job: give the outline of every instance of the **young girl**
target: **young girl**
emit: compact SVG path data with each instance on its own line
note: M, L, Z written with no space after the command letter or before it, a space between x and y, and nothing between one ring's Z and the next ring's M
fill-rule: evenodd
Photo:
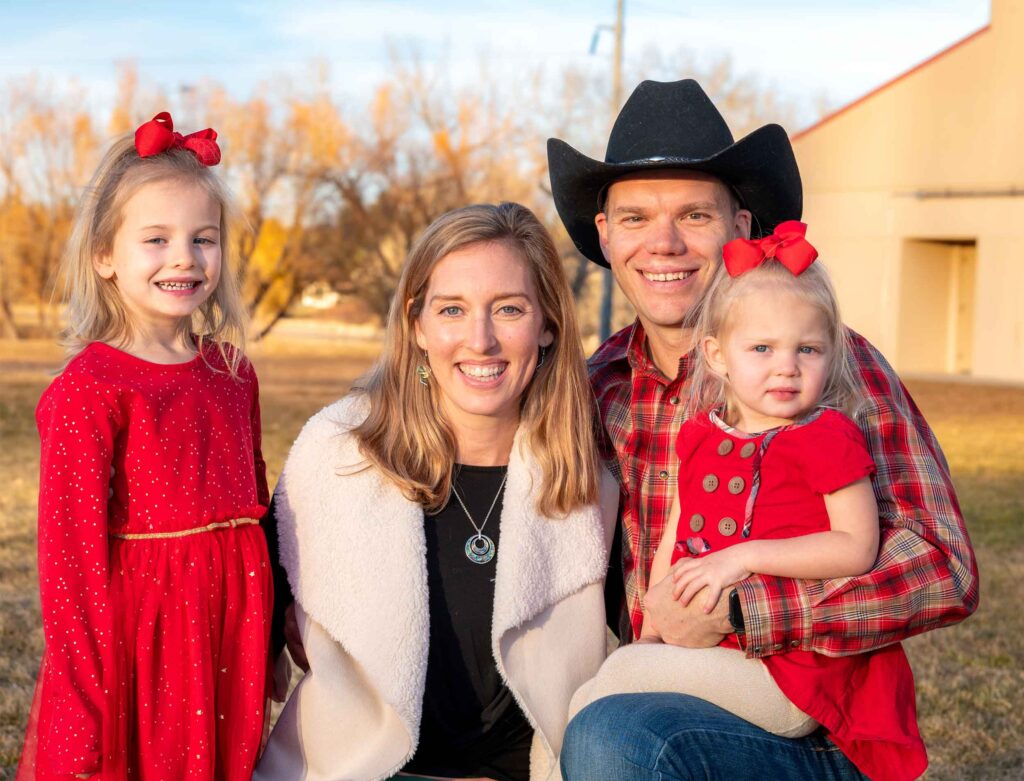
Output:
M691 385L691 416L678 433L679 479L672 515L652 564L651 584L672 574L675 596L687 604L704 588L703 608L710 612L724 591L753 574L822 580L859 575L872 569L878 549L878 510L869 479L875 468L860 430L842 411L852 412L858 400L847 358L845 336L832 286L799 222L781 224L774 235L756 242L737 240L724 246L725 263L712 280L693 338L700 357ZM831 659L797 647L752 650L760 659L747 659L739 631L711 650L634 644L613 654L588 690L577 695L576 707L612 692L674 690L707 700L776 734L797 738L821 727L862 772L874 779L914 779L924 771L928 760L917 728L912 673L899 644L866 654ZM640 643L660 643L656 630L645 620Z
M229 195L210 168L221 159L214 130L181 137L165 112L110 147L86 191L63 262L67 307L66 341L72 358L41 398L36 414L41 440L38 546L41 601L46 647L17 779L196 779L249 781L263 735L272 588L265 539L257 521L268 504L255 373L243 356L244 322L238 287L228 262Z

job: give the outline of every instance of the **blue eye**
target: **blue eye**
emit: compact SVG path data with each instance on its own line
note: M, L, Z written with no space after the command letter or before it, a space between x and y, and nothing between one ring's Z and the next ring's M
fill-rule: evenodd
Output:
M499 310L502 314L509 315L514 315L522 313L522 309L520 307L513 305L503 305Z
M815 347L811 346L801 346L798 351L802 354L811 354L818 353L819 349Z
M766 353L769 349L767 345L762 344L760 345L755 345L752 350L759 353Z
M205 237L196 237L193 241L193 243L203 245L215 245L216 243L213 239Z
M161 244L166 243L166 239L162 237L153 237L145 240L144 243L157 244Z
M456 316L462 312L461 307L454 305L450 305L445 307L440 310L440 314L447 316Z

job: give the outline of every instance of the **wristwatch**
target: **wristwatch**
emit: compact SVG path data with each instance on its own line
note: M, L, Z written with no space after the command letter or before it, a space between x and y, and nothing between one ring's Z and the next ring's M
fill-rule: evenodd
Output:
M734 632L741 635L745 633L745 626L742 611L742 607L738 589L734 588L729 594L728 613L728 619Z

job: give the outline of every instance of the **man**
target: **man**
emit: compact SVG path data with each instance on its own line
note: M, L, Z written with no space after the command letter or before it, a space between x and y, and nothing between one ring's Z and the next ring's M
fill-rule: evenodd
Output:
M727 591L711 614L678 605L668 585L646 583L654 552L666 523L676 483L674 437L684 416L686 385L694 358L687 318L701 299L727 240L769 234L779 222L801 218L802 192L798 168L784 129L769 124L735 143L725 121L695 81L643 82L625 104L612 130L604 162L589 159L555 138L547 146L553 194L560 217L582 254L611 270L619 287L638 313L635 323L606 340L590 360L590 375L622 487L622 564L625 589L626 634L638 635L644 606L666 643L691 647L715 646L727 632L738 631L748 657L761 657L796 648L834 655L867 651L967 617L978 604L977 568L943 455L929 427L888 363L863 337L851 332L852 362L868 392L861 424L878 467L875 483L881 518L880 557L871 573L852 579L816 582L753 575ZM794 740L773 736L711 705L679 694L644 694L610 697L590 705L571 723L562 755L563 773L570 781L630 778L861 778L855 767L820 733Z

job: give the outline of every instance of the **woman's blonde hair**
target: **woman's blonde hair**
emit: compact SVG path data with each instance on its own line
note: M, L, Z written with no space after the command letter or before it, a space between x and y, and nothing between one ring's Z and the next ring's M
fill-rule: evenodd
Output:
M414 323L422 311L431 274L439 262L452 253L474 245L501 242L518 254L529 267L547 329L555 338L520 401L521 425L525 430L525 443L539 462L543 476L536 509L547 516L560 516L597 498L598 462L594 433L596 407L587 378L574 301L557 251L548 232L529 209L514 203L472 205L445 213L427 228L410 251L391 303L382 357L358 388L369 400L369 416L354 432L366 460L396 483L406 497L433 512L444 506L449 496L456 453L455 435L443 412L435 382L424 388L415 372L422 359L415 340Z
M114 139L82 196L60 267L62 297L66 304L66 325L60 340L71 358L93 340L123 345L131 340L133 324L117 290L115 281L102 278L94 268L94 259L109 255L113 249L115 236L123 221L124 209L128 200L144 186L157 182L183 182L201 186L220 207L220 241L222 269L219 282L207 300L180 324L181 337L196 334L201 355L207 344L216 348L233 375L245 348L246 318L238 280L235 275L229 227L236 210L227 188L211 169L201 163L190 150L174 149L142 159L136 151L132 133Z
M859 404L858 382L850 366L847 330L843 325L836 296L827 271L819 260L813 263L797 277L777 260L770 259L737 277L730 276L723 265L718 266L693 321L693 340L697 353L691 381L688 413L692 415L724 407L726 420L733 420L728 390L728 381L714 372L708 364L702 347L707 336L722 340L727 333L735 303L742 298L768 288L782 289L796 294L820 311L826 322L829 353L829 366L821 397L816 406L836 409L854 417Z

